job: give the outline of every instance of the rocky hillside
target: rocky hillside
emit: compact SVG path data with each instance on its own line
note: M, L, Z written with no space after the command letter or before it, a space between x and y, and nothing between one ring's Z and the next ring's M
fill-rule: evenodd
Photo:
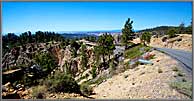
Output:
M86 55L88 59L87 65L84 69L81 63L82 59L81 52L81 47L79 46L76 52L77 56L73 57L72 53L73 54L71 45L64 46L64 47L58 42L49 42L47 43L37 43L39 44L32 43L26 44L22 46L14 47L11 51L6 53L3 58L2 64L3 74L3 84L5 84L9 82L13 87L21 83L15 83L23 79L24 75L28 74L27 77L33 77L36 79L37 76L35 76L34 73L39 73L37 74L40 75L43 73L41 67L42 68L38 63L35 57L36 57L37 54L41 54L50 53L52 58L53 57L56 64L55 66L50 73L50 74L54 74L56 70L57 71L60 71L65 73L67 72L72 74L78 81L79 82L83 79L88 79L86 80L92 79L92 75L91 72L92 68L92 64L94 64L94 55L93 46L90 46L86 45ZM34 72L30 74L27 73L32 72ZM39 75L37 79L40 78Z
M171 92L172 89L165 83L171 81L169 80L174 80L173 76L175 76L171 70L174 66L178 66L177 62L166 56L156 51L154 51L152 55L145 53L153 50L149 47L146 47L140 44L133 44L121 54L108 55L104 57L105 59L103 64L103 59L100 55L97 58L96 45L98 45L94 42L89 42L85 40L80 40L76 41L73 41L68 44L64 44L60 42L31 43L20 46L14 47L3 56L2 67L3 73L3 83L3 92L2 94L3 98L18 98L22 99L43 98L51 99L66 98L112 98L116 97L117 98L157 98L155 97L164 98L189 98L175 91ZM156 54L156 58L152 57L153 65L141 65L136 60L140 59L140 58L149 60L148 57L150 58L154 54ZM120 51L119 46L113 51ZM181 42L185 40L182 37L182 40L176 42ZM136 38L134 43L139 43ZM149 91L153 87L155 88L151 91ZM164 87L164 90L159 90ZM164 61L170 61L168 63ZM174 92L174 95L170 94ZM123 61L124 57L126 59ZM160 82L161 84L156 83ZM156 92L161 91L158 93Z
M129 69L117 75L114 75L113 77L106 80L99 85L95 87L94 86L94 91L96 94L91 96L97 99L191 99L187 96L185 96L185 93L181 93L176 90L171 88L170 84L178 79L182 82L190 82L191 85L191 80L192 79L188 79L188 75L186 75L186 70L185 72L181 72L182 71L180 66L177 61L166 55L157 51L153 51L152 54L155 54L155 58L150 60L153 62L153 65L148 65L150 64L144 65L139 65L133 69ZM185 75L180 75L179 72L183 73ZM192 85L188 86L188 87L192 87L190 86ZM185 89L186 91L186 86Z
M167 36L159 37L160 38L153 37L152 36L151 41L149 45L155 47L159 47L170 48L184 50L188 51L192 51L192 35L188 34L178 34L178 36L174 38L168 39L167 42L163 42L162 39ZM141 42L140 39L141 38L137 38L132 41L134 43L139 43Z
M175 49L179 49L187 51L192 51L192 35L188 34L179 34L177 37L167 40L167 42L163 42L162 39L164 37L158 38L152 38L151 41L150 45L152 46L159 47L171 48Z

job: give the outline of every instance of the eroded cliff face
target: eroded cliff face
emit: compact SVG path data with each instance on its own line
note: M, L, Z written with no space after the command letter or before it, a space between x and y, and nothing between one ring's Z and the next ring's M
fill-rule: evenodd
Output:
M35 52L40 51L42 47L39 47L39 44L26 44L26 45L15 47L5 54L2 59L3 60L2 63L2 69L10 69L15 66L18 65L22 65L29 66L33 64L34 62L35 61L31 58L35 55Z
M78 56L74 58L72 57L71 48L70 46L66 46L64 50L63 48L61 49L54 49L59 51L52 51L57 53L54 53L58 59L58 69L64 72L67 72L67 68L73 75L73 76L77 76L81 74L82 75L85 70L93 68L92 67L93 62L94 64L94 56L93 47L89 46L87 46L87 50L86 53L88 57L87 56L88 60L87 67L86 66L84 70L81 63L82 59L81 61L81 54L80 56L81 52L80 54L81 49L78 49L77 52Z
M53 44L44 43L34 44L36 43L32 43L16 47L12 49L4 55L2 63L2 68L8 70L14 70L15 67L18 66L30 67L36 64L37 64L34 59L33 57L37 54L35 53L44 52L50 52L54 57L58 65L55 70L57 69L63 72L70 72L74 77L78 77L78 78L82 77L84 73L87 70L91 71L92 66L94 63L95 58L94 55L93 46L86 46L86 52L88 60L87 67L83 67L86 69L83 69L81 62L81 46L77 51L78 56L74 58L72 57L71 46L69 45L64 47L60 47L60 43L51 43ZM89 71L87 75L91 75L91 73Z

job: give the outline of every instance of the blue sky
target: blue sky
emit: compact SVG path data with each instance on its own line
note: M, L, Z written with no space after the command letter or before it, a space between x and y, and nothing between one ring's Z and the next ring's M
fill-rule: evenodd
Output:
M110 30L121 29L128 17L129 18L134 21L133 25L133 29L136 30L155 27L157 26L166 25L170 26L173 25L178 26L182 22L184 22L186 26L190 24L192 17L192 2L3 2L2 7L2 29L3 33L13 32L15 33L19 32L32 31L32 32L40 30L43 31L81 31L104 30Z

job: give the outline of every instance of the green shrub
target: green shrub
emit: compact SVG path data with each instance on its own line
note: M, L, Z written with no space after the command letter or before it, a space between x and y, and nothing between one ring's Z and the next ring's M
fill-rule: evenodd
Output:
M124 78L127 78L128 76L129 75L124 75Z
M97 67L93 65L92 68L92 77L95 78L97 74L96 75L96 71Z
M87 50L86 45L82 44L81 47L81 62L82 68L83 70L87 69L88 57L86 51L87 53Z
M167 33L168 37L171 38L175 37L177 32L175 29L169 29Z
M143 54L140 50L140 48L143 46L138 45L140 46L136 46L127 50L126 50L124 54L125 58L131 58L131 59L142 55Z
M139 66L137 65L141 64L138 60L136 63L135 61L135 66Z
M166 53L164 51L160 51L162 53Z
M92 87L90 87L88 83L83 83L82 85L81 83L80 90L82 93L83 94L88 96L92 94L93 90Z
M107 79L104 77L100 77L93 83L98 85L103 82L103 80Z
M176 72L179 71L177 67L173 67L172 70Z
M151 48L150 46L146 46L145 49L146 52L148 52L152 49Z
M47 89L51 92L61 92L74 93L72 92L76 93L79 93L79 86L75 80L74 80L70 74L60 73L61 72L57 72L53 75L55 76L47 77L49 78L45 81L45 85L49 88Z
M141 35L140 39L142 43L143 42L145 46L146 44L145 43L146 41L149 45L151 37L151 33L149 32L145 32Z
M186 82L188 81L184 78L182 78L182 82Z
M109 63L109 65L110 73L114 73L116 69L116 64L115 64L113 59L111 59Z
M45 97L45 94L47 90L46 86L44 85L42 86L36 86L32 88L32 96L36 98L37 99L45 99L46 95Z
M183 76L185 75L181 72L177 72L179 73L177 75L182 77Z
M82 76L78 79L75 81L80 82L82 80L87 78L85 74L84 76Z
M37 63L43 68L44 72L51 72L54 68L56 66L56 62L54 58L54 56L53 56L49 53L38 53L35 55L35 59L36 63Z

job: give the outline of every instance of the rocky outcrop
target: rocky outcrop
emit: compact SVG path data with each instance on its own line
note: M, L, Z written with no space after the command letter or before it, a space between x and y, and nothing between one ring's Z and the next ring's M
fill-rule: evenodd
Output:
M59 64L59 69L62 71L64 71L64 66L66 61L67 62L69 63L72 57L71 58L71 53L70 48L71 50L70 46L66 46L65 50L63 49L62 48L59 52L60 56L59 54L59 62L58 66Z
M40 52L48 52L50 51L49 48L47 48L45 43L41 43L37 44L33 43L31 43L21 46L15 47L10 50L11 51L7 53L3 56L2 67L4 69L10 69L15 66L21 65L25 65L27 67L31 66L36 63L35 62L33 59L33 56L35 56L35 53ZM60 50L59 49L59 47L58 49L54 43L52 46L53 47L51 52L57 57L58 57L58 55L53 53L57 53L56 51Z
M83 75L82 74L86 71L90 72L90 80L91 78L91 70L95 60L94 52L93 50L94 48L95 47L86 45L86 52L88 60L87 67L86 67L83 69L81 62L81 49L80 47L77 51L77 57L73 58L72 55L71 49L72 49L70 45L66 46L62 48L60 47L60 43L42 43L34 44L36 43L32 43L16 47L12 49L11 50L10 52L5 54L3 58L3 63L2 68L11 70L14 69L14 66L22 66L27 67L26 69L22 69L23 72L21 73L28 73L31 68L29 67L34 67L36 64L35 60L33 60L33 58L36 54L37 53L48 52L52 54L55 58L57 61L58 67L50 74L53 74L56 69L58 69L63 72L69 72L75 77L79 77L80 79Z
M4 85L2 87L3 91L2 89L2 98L5 99L30 99L31 97L30 91L31 92L29 89L25 89L24 86L24 85L19 84L15 86L17 87L13 88L12 84L9 82Z
M28 44L26 45L15 47L13 49L12 48L10 52L5 54L3 58L2 65L3 63L2 68L5 69L11 69L11 67L18 65L23 65L30 66L33 62L32 57L35 52L36 49L34 45L33 47L34 44Z
M161 40L166 36L162 37L156 38L151 38L150 46L156 47L167 48L178 49L188 51L192 51L192 35L186 34L178 34L178 36L174 38L168 39L167 40L166 38L166 42L162 42L165 41L165 40Z

